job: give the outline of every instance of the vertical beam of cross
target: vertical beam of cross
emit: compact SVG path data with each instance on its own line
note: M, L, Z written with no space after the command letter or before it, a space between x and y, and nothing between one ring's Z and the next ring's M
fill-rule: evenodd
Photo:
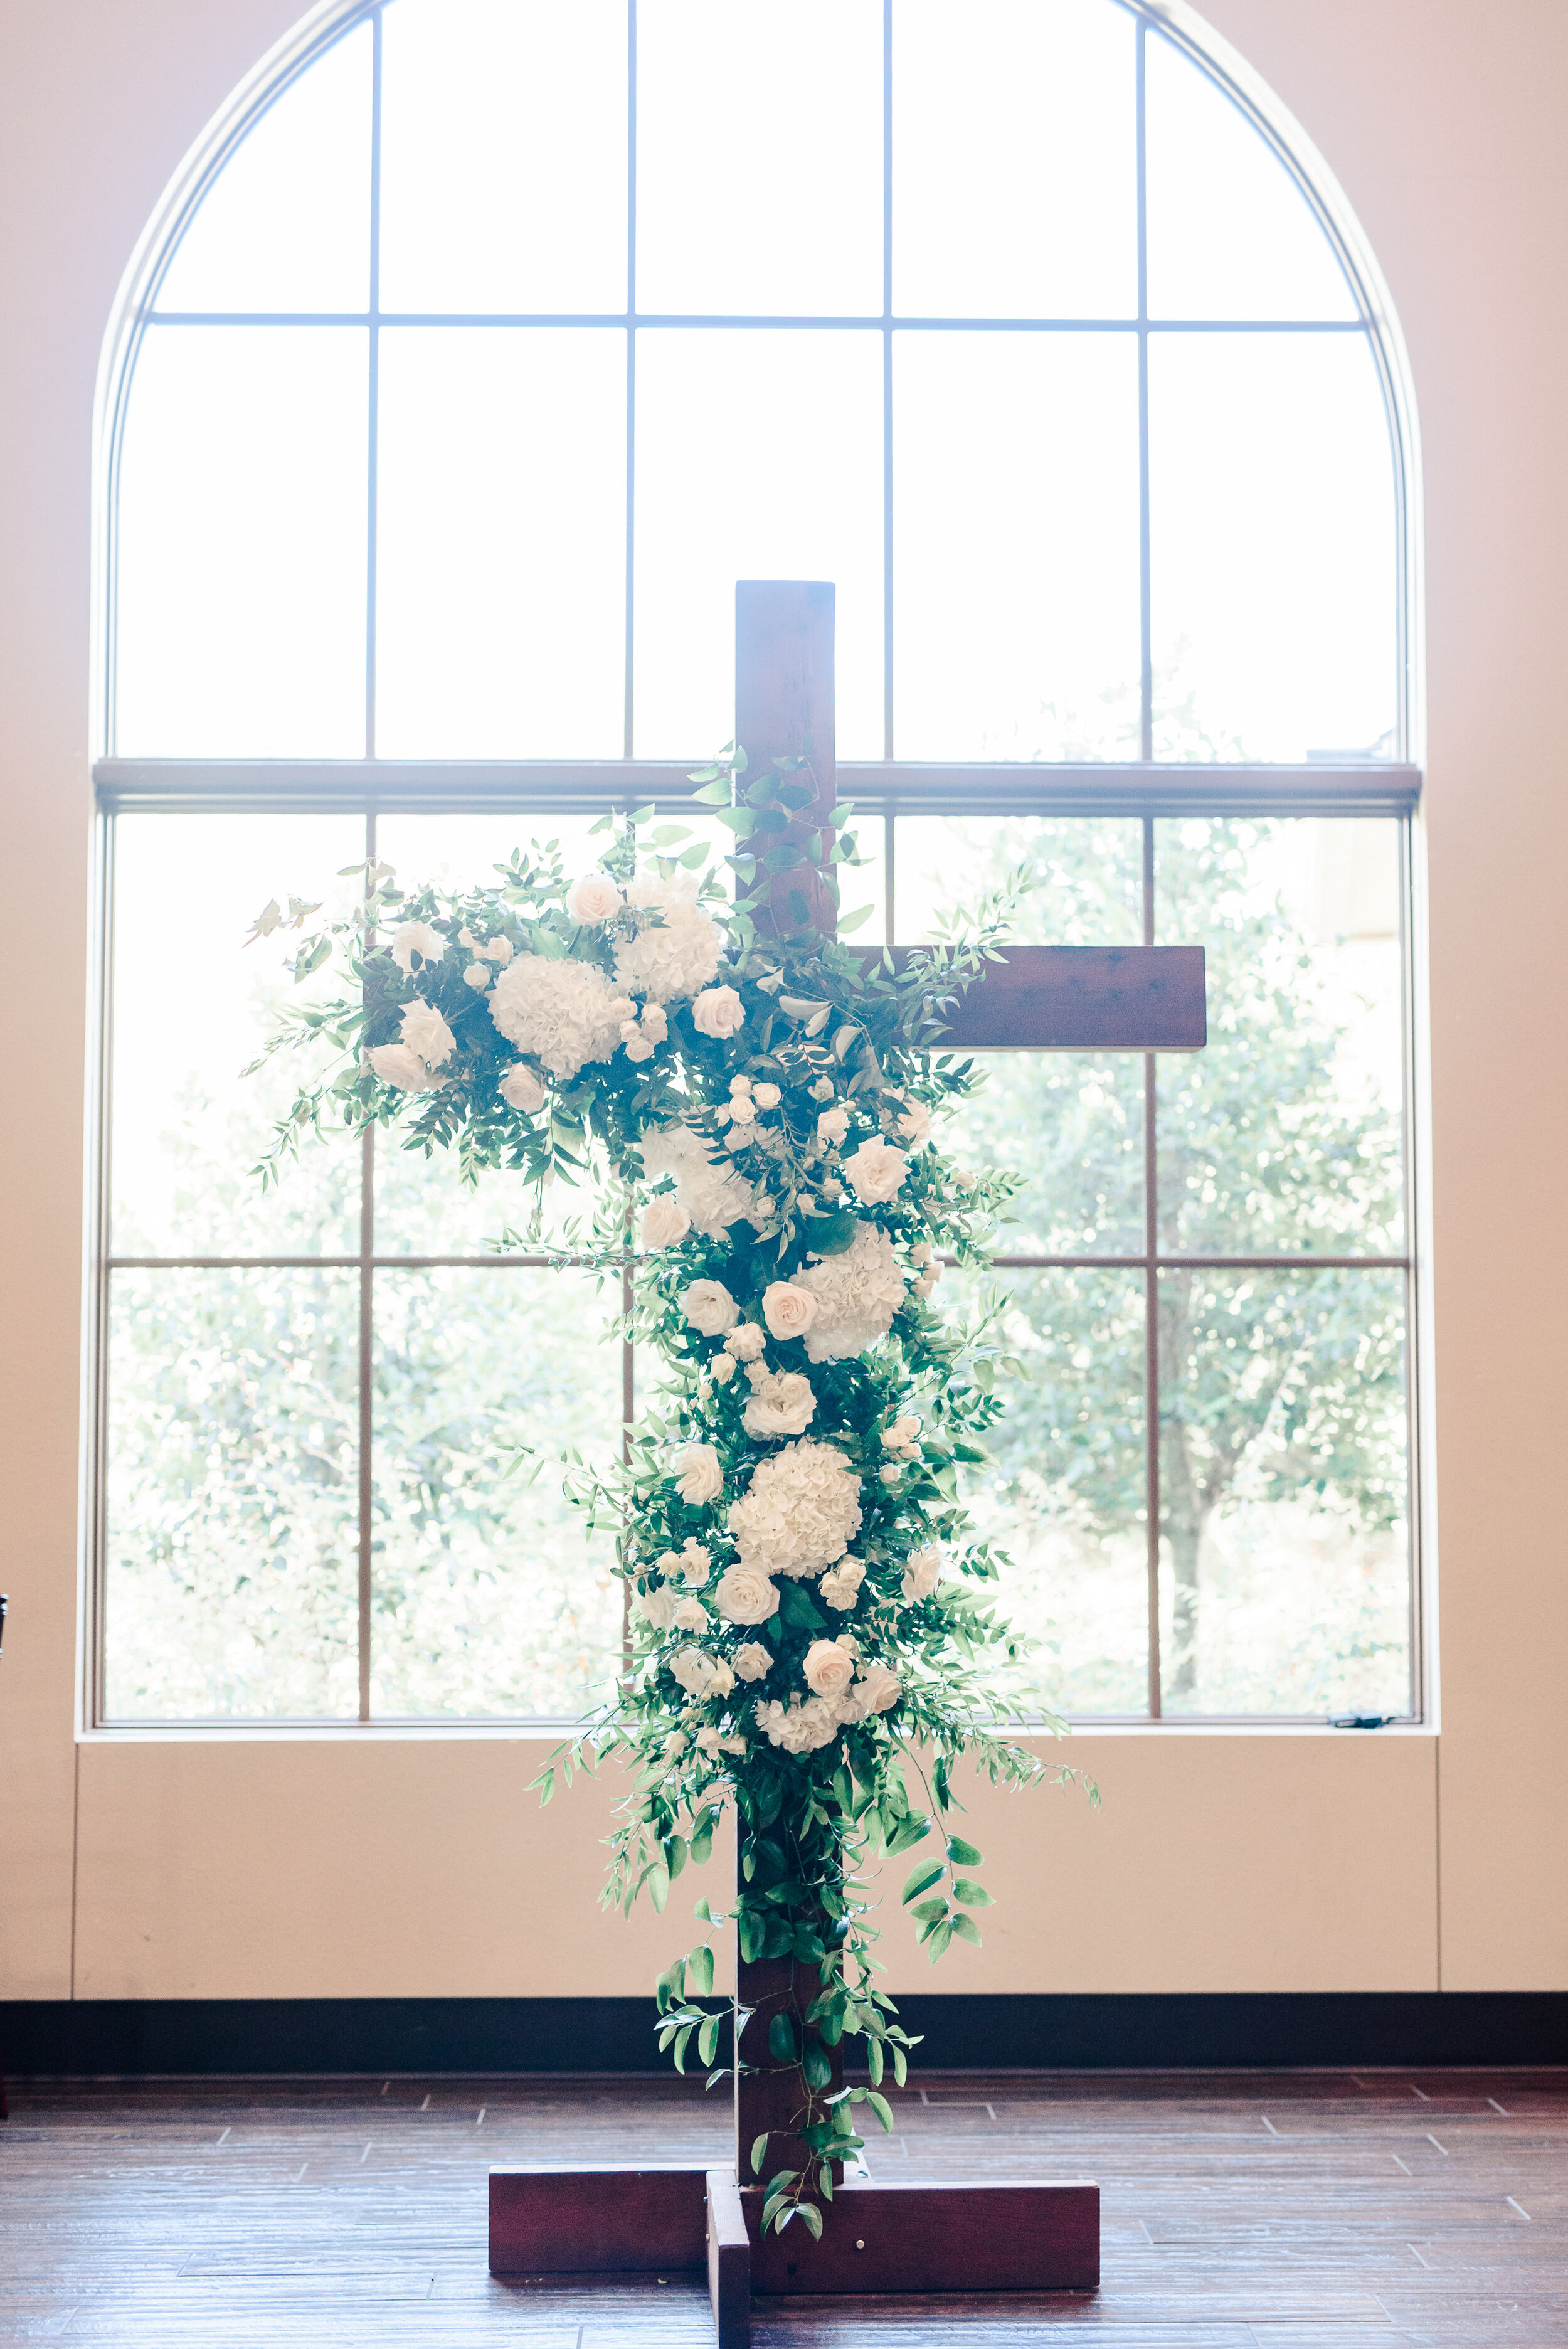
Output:
M834 632L836 592L832 583L799 581L739 581L736 589L736 738L750 760L740 786L743 793L778 760L804 757L807 766L786 780L815 787L812 802L798 811L775 810L786 822L758 829L750 843L758 859L756 875L744 893L752 898L759 928L795 933L809 923L829 936L836 928L836 905L824 876L831 844L829 819L836 804ZM769 867L765 857L775 850L796 850L803 860L782 870ZM804 916L789 903L792 892L806 904Z

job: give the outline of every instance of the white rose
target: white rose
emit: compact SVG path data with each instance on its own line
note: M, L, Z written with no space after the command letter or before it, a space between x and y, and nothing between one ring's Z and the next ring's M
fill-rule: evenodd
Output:
M650 1043L656 1045L666 1040L668 1033L667 1015L664 1006L650 1000L643 1006L640 1017L644 1035Z
M721 1748L721 1733L717 1726L710 1723L699 1729L694 1741L695 1748L710 1759L716 1759Z
M738 1032L745 1019L744 1006L738 994L733 987L725 986L708 988L696 997L692 1006L693 1022L698 1032L712 1039L722 1040Z
M656 1587L649 1592L638 1594L635 1601L638 1610L653 1627L662 1631L667 1631L671 1629L676 1599L675 1592L665 1585Z
M902 1693L902 1682L899 1675L883 1662L873 1661L865 1665L855 1685L855 1693L869 1713L884 1713L897 1703Z
M545 1090L535 1071L520 1062L505 1071L499 1082L498 1090L504 1100L520 1112L531 1115L543 1107L546 1098Z
M567 912L574 921L582 925L598 924L612 919L623 904L622 893L612 877L600 869L583 874L574 885L566 900Z
M777 1107L781 1097L779 1087L769 1082L762 1082L754 1088L752 1098L757 1107L766 1111Z
M732 1667L739 1679L753 1683L765 1677L770 1670L773 1660L771 1651L760 1642L747 1641L735 1652Z
M478 950L482 957L502 967L511 962L514 950L511 940L504 936L500 936Z
M773 1282L766 1290L762 1302L763 1315L769 1330L776 1339L786 1340L802 1337L818 1317L819 1307L817 1299L808 1291L785 1282Z
M718 1498L723 1489L723 1473L716 1449L710 1444L694 1444L686 1446L676 1472L677 1490L682 1500L689 1506L705 1506Z
M464 968L462 975L465 984L479 991L482 991L489 987L494 975L485 962L473 962Z
M711 1572L712 1561L710 1553L693 1537L689 1537L684 1541L682 1553L677 1557L671 1553L674 1564L678 1567L687 1585L699 1586L706 1583Z
M737 1366L734 1358L727 1354L720 1354L712 1363L709 1374L711 1381L722 1387L727 1385L735 1374Z
M411 975L416 956L421 962L431 963L442 959L446 950L446 942L427 922L414 921L402 924L394 931L390 942L390 950L400 969L407 975Z
M679 1651L670 1661L671 1673L689 1695L700 1699L714 1693L723 1693L733 1685L733 1673L701 1649L688 1648Z
M681 1300L687 1324L707 1338L720 1336L733 1330L738 1319L739 1309L735 1299L722 1283L713 1279L701 1279L689 1285L682 1294Z
M763 1353L766 1342L764 1332L754 1323L742 1323L726 1340L726 1352L738 1361L748 1363L757 1361Z
M401 1014L402 1041L413 1050L431 1068L439 1067L450 1057L455 1046L455 1039L446 1020L437 1009L421 999L416 999L403 1008Z
M861 1204L877 1204L890 1201L902 1186L907 1169L905 1156L879 1135L862 1144L843 1162L843 1170Z
M820 1112L817 1123L817 1133L820 1141L834 1144L841 1144L847 1136L850 1121L848 1109L840 1106Z
M406 1043L394 1043L367 1050L366 1058L374 1073L384 1082L403 1090L417 1092L433 1089L448 1081L429 1069L425 1061Z
M751 1625L766 1621L777 1612L780 1599L777 1587L762 1568L737 1564L730 1566L720 1578L713 1591L713 1601L720 1615L731 1622ZM754 1643L748 1643L751 1652L767 1654ZM760 1673L743 1671L743 1677L760 1677ZM742 1669L738 1658L737 1670Z
M641 1226L641 1242L645 1247L660 1248L678 1243L690 1229L690 1216L674 1196L661 1195L653 1200L645 1211Z
M855 1606L860 1586L863 1580L866 1568L861 1561L846 1557L833 1568L823 1574L818 1587L824 1602L839 1611L847 1611Z
M803 1675L815 1694L829 1699L837 1699L847 1692L854 1678L854 1661L835 1640L818 1640L808 1649L802 1663Z
M910 1554L901 1583L905 1602L913 1602L929 1598L935 1590L942 1577L944 1562L940 1551L933 1546Z
M787 1372L764 1375L743 1410L743 1425L747 1433L761 1439L778 1439L803 1434L816 1411L816 1398L809 1380L803 1373Z
M708 1619L707 1609L697 1599L692 1596L686 1596L679 1599L674 1607L672 1623L674 1629L684 1631L700 1633L707 1628Z
M891 1485L898 1481L902 1472L899 1464L891 1463L882 1466L879 1472L881 1481Z
M744 1735L733 1734L720 1738L720 1751L734 1756L744 1757L748 1751L748 1745Z
M640 1064L654 1057L655 1047L652 1043L642 1040L634 1027L630 1039L624 1041L624 1047L626 1059L634 1064Z
M748 1094L734 1095L726 1110L722 1108L717 1112L720 1123L727 1122L733 1128L748 1133L748 1145L750 1140L749 1130L754 1123L756 1112L754 1101Z

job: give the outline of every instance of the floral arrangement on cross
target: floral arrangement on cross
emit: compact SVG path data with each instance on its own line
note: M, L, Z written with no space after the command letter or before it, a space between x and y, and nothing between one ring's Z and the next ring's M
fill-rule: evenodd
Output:
M342 1054L335 1073L300 1090L263 1173L329 1121L399 1126L410 1149L455 1148L463 1175L508 1167L526 1185L594 1176L592 1240L558 1254L632 1286L631 1330L662 1357L666 1383L619 1468L578 1475L572 1497L613 1521L630 1603L624 1669L611 1698L549 1762L538 1787L613 1755L630 1765L603 1898L627 1910L644 1889L661 1911L686 1861L705 1862L726 1806L735 1810L738 1867L734 1901L696 1914L710 1930L735 1924L742 1971L783 1962L762 2049L738 2010L733 2068L773 2075L749 2168L767 2186L762 2225L820 2227L843 2163L861 2152L860 2107L893 2127L883 2083L904 2084L911 2040L882 1988L864 1863L920 1848L902 1896L934 1961L955 1940L979 1945L980 1852L950 1829L961 1757L997 1783L1073 1778L1004 1732L1025 1716L995 1682L1023 1647L995 1614L996 1556L966 1537L957 1478L1001 1408L985 1319L965 1330L932 1309L944 1258L984 1268L990 1227L1015 1178L960 1171L933 1136L933 1118L976 1082L972 1065L941 1050L943 1005L981 975L1008 931L1009 893L986 897L960 934L899 966L811 928L799 891L788 935L762 901L729 897L704 844L668 823L640 843L654 809L613 820L599 867L569 878L554 843L519 852L483 886L403 891L388 866L366 867L362 898L345 919L312 926L318 905L267 906L252 935L298 927L297 979L342 952L346 990L288 1014L267 1052L325 1038ZM724 2079L712 1940L705 1940L658 1982L660 2044ZM694 783L743 842L751 811L812 798L787 760L744 785L745 754L733 745ZM843 2054L859 2044L871 2085L843 2085Z

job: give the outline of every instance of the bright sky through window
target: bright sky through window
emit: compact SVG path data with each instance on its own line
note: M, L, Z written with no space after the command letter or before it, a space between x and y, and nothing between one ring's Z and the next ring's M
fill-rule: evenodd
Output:
M1396 534L1391 442L1371 340L1331 241L1285 164L1223 90L1171 42L1150 33L1140 97L1136 16L1116 0L894 1L886 167L881 0L638 0L635 123L631 125L625 0L387 0L377 112L374 26L362 18L284 88L217 175L171 257L137 357L120 466L115 749L124 754L450 757L699 756L728 733L730 589L737 575L819 575L839 583L840 755L1042 760L1137 756L1141 737L1140 360L1146 353L1150 641L1156 756L1284 760L1391 747L1397 719ZM1147 160L1146 295L1140 308L1140 135Z

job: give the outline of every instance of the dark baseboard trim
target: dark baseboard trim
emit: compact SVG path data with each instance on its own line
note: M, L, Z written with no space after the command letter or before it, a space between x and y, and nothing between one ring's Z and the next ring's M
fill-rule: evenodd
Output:
M562 2073L663 2074L667 2064L655 2048L653 2001L643 1999L437 1999L0 2002L0 2071L11 2077ZM923 2034L919 2068L1169 2069L1272 2066L1554 2065L1568 2063L1568 1992L1278 1994L909 1995L900 2002L904 2027Z

